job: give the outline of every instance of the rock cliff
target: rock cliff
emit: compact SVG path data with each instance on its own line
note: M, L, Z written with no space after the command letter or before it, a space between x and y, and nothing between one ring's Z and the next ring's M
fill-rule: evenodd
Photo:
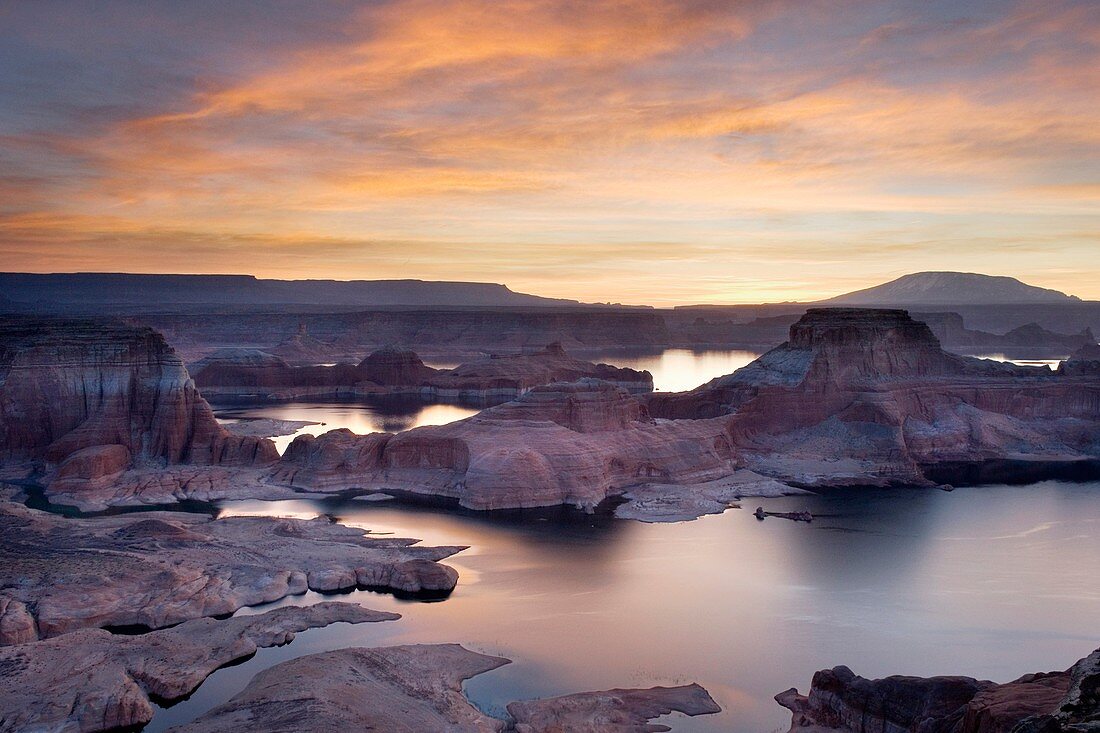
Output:
M809 694L802 696L794 688L776 696L776 701L793 712L791 733L890 731L916 733L1081 733L1100 730L1100 649L1063 672L1028 674L1012 682L1001 684L956 676L923 678L898 676L875 680L864 679L843 666L814 673Z
M232 436L218 424L205 400L200 395L181 360L159 334L147 328L92 321L62 321L26 318L7 318L0 321L0 461L37 460L56 466L71 457L79 459L79 465L63 470L87 479L112 473L129 462L138 465L192 464L257 465L278 460L277 452L269 441Z

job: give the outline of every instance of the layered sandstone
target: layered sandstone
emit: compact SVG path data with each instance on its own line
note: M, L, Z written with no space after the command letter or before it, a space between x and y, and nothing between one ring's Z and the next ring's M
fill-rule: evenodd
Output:
M35 460L54 467L79 454L78 465L63 469L63 473L88 480L103 479L118 471L119 465L152 466L182 463L197 465L260 465L275 461L279 456L269 441L233 436L219 425L179 359L160 334L146 328L99 322L8 318L0 321L0 461Z
M519 398L448 425L422 427L394 435L357 436L345 430L296 438L273 474L273 480L298 487L395 489L451 497L470 508L487 509L545 506L564 504L592 507L632 486L651 483L670 485L708 481L732 474L735 467L720 421L654 421L638 400L619 387L595 379L533 388Z
M155 710L152 701L175 701L189 694L218 668L254 654L258 648L284 645L294 639L294 633L339 622L350 623L375 622L398 619L398 614L374 611L349 603L322 603L308 607L285 607L262 614L220 620L205 618L188 621L173 627L139 635L118 635L99 629L84 629L58 638L0 648L0 731L54 730L90 733L141 726L152 720Z
M821 733L825 731L861 733L871 730L905 732L950 733L1084 733L1100 729L1100 649L1064 672L1028 674L1012 682L1001 684L958 676L922 678L898 676L872 680L857 676L849 668L841 666L815 673L808 696L801 695L794 688L776 696L776 701L793 712L791 733Z
M367 537L363 531L318 519L312 521L258 517L230 517L216 520L204 515L160 512L69 520L9 502L0 502L0 555L5 559L0 574L0 646L59 636L84 628L126 626L160 628L195 618L231 613L244 606L265 603L309 590L326 591L373 587L397 592L447 594L457 583L457 571L438 563L464 547L422 547L411 539Z

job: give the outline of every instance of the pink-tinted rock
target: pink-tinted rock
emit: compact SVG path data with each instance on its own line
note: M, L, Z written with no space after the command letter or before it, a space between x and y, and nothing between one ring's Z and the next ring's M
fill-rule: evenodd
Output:
M89 447L116 445L128 451L134 462L256 465L274 461L279 457L271 442L231 437L217 422L178 357L159 334L150 329L90 321L62 321L10 318L0 322L0 460L28 458L57 463ZM97 460L87 456L81 461L89 471ZM120 458L115 448L107 461Z
M900 733L1039 733L1089 732L1100 720L1100 697L1097 692L1100 675L1100 649L1064 672L1034 673L1004 684L956 676L922 678L897 676L874 680L859 677L845 666L815 672L809 694L802 696L793 688L776 696L776 701L793 712L791 733L819 733L826 731L861 733L872 730Z

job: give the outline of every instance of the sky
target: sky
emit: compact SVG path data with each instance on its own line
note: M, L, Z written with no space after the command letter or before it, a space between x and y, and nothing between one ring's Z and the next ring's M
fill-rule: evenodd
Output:
M515 290L588 301L658 305L813 300L924 270L984 271L1100 300L1100 4L1092 0L875 0L606 0L404 0L316 3L147 0L97 3L0 0L0 270L243 273L282 278L412 278L504 282Z

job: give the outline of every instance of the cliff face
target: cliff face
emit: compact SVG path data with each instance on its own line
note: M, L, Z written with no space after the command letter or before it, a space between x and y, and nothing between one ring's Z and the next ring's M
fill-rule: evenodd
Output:
M1100 722L1100 697L1096 696L1100 679L1100 649L1065 671L1028 674L1012 682L1001 684L958 676L946 676L926 678L897 676L874 680L864 679L843 666L815 673L808 696L801 696L794 688L776 696L776 701L793 713L791 732L828 730L857 733L868 731L920 731L926 733L1082 733L1095 730Z
M0 459L37 459L57 464L80 452L81 467L70 469L78 475L94 470L117 470L126 454L136 463L255 464L278 458L270 442L231 436L217 422L189 376L182 362L161 336L150 329L87 321L52 321L32 319L10 319L0 323Z

